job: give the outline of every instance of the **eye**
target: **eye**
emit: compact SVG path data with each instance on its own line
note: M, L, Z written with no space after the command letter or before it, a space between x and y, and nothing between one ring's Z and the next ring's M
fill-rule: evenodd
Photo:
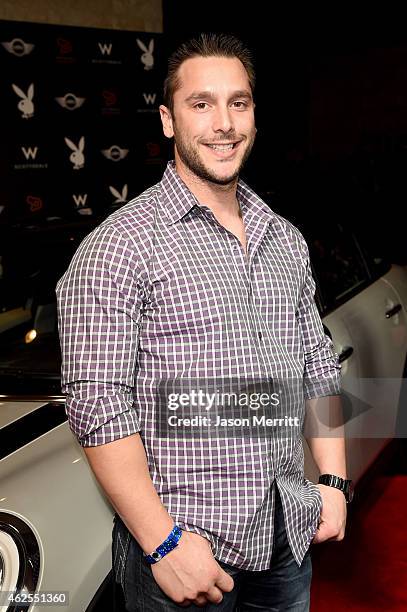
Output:
M194 107L195 109L200 110L205 110L208 105L206 102L200 102L194 105Z
M234 102L233 103L234 107L238 109L243 109L247 108L248 104L246 102L242 101L236 101Z

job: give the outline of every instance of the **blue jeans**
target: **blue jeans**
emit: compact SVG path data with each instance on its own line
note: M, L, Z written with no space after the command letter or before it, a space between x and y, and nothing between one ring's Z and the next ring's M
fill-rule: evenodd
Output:
M124 597L124 609L128 612L178 612L183 609L190 611L225 612L247 612L251 611L262 612L278 612L282 611L301 612L308 612L310 603L310 590L312 574L311 546L307 552L299 568L289 546L286 533L280 496L276 486L276 504L274 540L270 569L259 571L244 570L219 562L223 569L234 578L234 589L229 593L224 592L222 602L218 604L209 603L204 607L199 607L193 604L185 608L176 604L161 590L155 581L151 568L143 559L142 550L117 514L113 531L113 568L116 587Z

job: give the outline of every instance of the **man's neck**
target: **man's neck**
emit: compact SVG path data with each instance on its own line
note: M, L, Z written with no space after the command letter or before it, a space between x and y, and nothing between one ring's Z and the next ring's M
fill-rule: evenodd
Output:
M225 185L219 185L202 179L188 169L184 164L180 163L176 159L176 170L180 177L200 203L210 208L216 217L223 216L231 217L240 216L240 210L236 195L238 178L229 184Z

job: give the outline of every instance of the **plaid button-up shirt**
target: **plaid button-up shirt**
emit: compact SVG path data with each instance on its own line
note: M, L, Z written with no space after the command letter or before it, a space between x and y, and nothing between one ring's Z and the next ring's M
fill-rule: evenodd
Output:
M337 394L340 390L340 367L330 339L326 336L314 300L315 285L310 268L308 249L300 231L274 212L240 179L236 190L247 235L248 257L237 238L218 223L210 209L196 199L177 174L174 162L169 162L162 180L109 216L82 241L67 270L57 284L58 321L62 354L62 384L70 426L82 446L97 446L139 432L144 444L152 481L165 507L179 526L209 538L215 558L247 570L263 570L269 568L273 543L274 481L281 494L288 540L295 559L300 564L317 529L322 500L318 487L305 478L301 426L290 436L233 436L176 439L158 435L155 426L157 404L156 385L162 379L261 378L302 379L305 398ZM304 401L292 412L304 423Z

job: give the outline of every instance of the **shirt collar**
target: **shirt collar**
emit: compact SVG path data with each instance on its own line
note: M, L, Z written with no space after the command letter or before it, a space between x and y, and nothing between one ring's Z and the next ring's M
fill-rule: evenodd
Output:
M160 184L168 219L168 225L171 225L183 218L194 206L200 206L199 202L179 176L175 167L175 161L171 159L168 163ZM272 211L264 201L240 178L237 187L237 198L240 204L243 216L249 215L251 216L260 217L266 221L272 221L275 217Z

